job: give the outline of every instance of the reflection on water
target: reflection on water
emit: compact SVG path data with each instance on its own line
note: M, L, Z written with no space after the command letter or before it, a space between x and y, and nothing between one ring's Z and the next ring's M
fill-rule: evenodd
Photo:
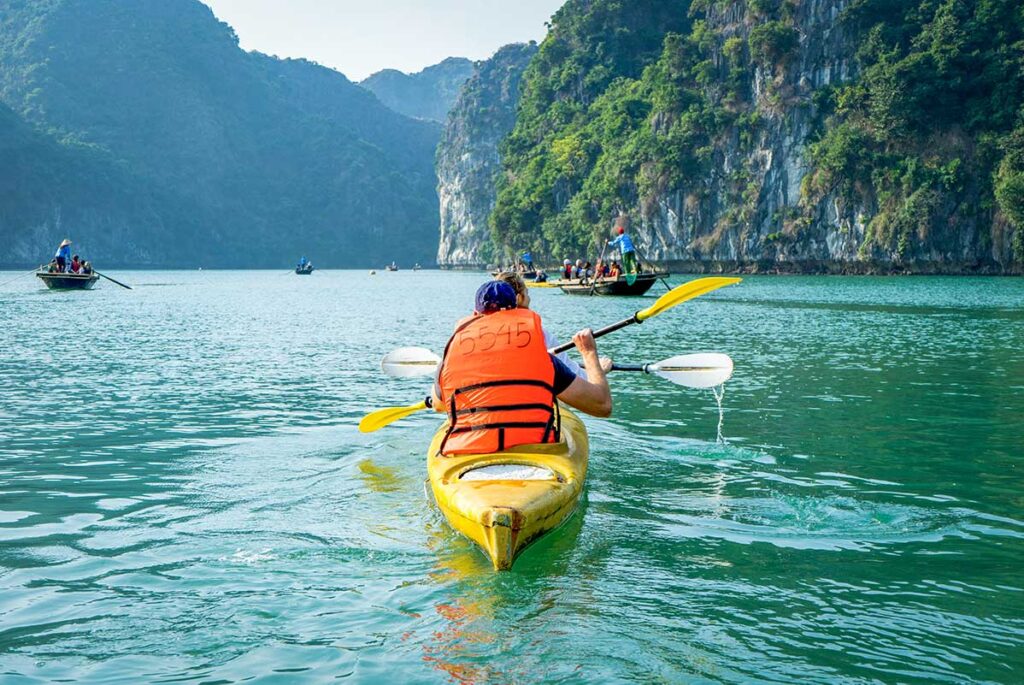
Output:
M1014 682L1024 665L1024 592L1019 573L1024 541L1019 463L1024 436L1024 284L1016 279L755 278L600 341L601 350L628 364L699 350L724 351L737 363L723 401L640 374L612 376L616 418L589 422L592 451L586 502L563 527L531 546L510 573L495 574L483 553L451 531L425 494L425 449L438 419L423 413L369 436L354 427L366 410L416 401L430 384L379 378L376 365L384 351L409 344L442 349L452 322L469 310L479 274L318 272L308 279L206 271L129 274L134 291L101 287L89 293L52 293L23 278L0 290L0 660L5 678L93 682L234 681L258 677L312 683L343 676L370 682L873 681ZM610 323L639 308L641 300L570 298L537 289L533 305L561 340L582 326Z

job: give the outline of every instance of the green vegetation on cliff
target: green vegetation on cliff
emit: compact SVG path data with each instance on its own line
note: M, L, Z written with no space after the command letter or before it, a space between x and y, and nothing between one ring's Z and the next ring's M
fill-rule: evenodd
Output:
M1015 226L1015 260L1024 261L1021 239L1024 230L1024 116L1024 5L1013 0L931 1L854 0L841 18L852 26L858 39L859 78L819 94L826 120L819 139L810 147L816 173L806 178L805 189L811 199L838 185L847 197L874 197L878 212L871 220L862 252L881 245L903 255L942 222L963 222L981 215L998 226L1006 221Z
M1024 7L1018 0L856 0L814 8L789 0L623 2L618 0L569 0L554 18L552 29L525 75L518 123L502 148L504 166L491 223L495 245L508 251L530 248L554 258L594 250L619 213L648 226L670 243L661 247L680 258L741 262L830 257L825 242L847 243L850 232L859 229L852 258L892 265L947 261L967 268L1008 269L998 256L1024 261ZM785 173L803 176L802 194L780 201L767 195L786 194ZM787 154L789 165L777 170L764 166Z

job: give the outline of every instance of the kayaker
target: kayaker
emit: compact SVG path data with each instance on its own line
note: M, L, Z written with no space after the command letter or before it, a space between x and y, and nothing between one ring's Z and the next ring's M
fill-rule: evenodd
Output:
M530 310L530 294L525 282L518 273L510 272L502 272L495 279L508 283L516 293L516 307ZM586 371L574 360L569 357L567 352L562 352L556 356L578 376L587 379ZM543 333L545 346L550 349L558 346L558 341L544 328ZM613 360L603 356L600 360L605 373L611 370Z
M447 412L449 425L439 450L441 454L487 454L520 445L559 442L560 432L556 399L593 416L606 417L612 413L612 399L592 331L588 328L578 332L572 339L583 358L589 381L577 376L560 360L548 352L539 315L526 308L516 308L516 293L507 282L491 281L478 288L474 315L460 322L446 347L433 392L432 405L437 412Z
M624 227L619 225L617 229L618 237L608 241L608 245L614 248L618 246L621 252L622 258L622 268L627 273L637 273L638 267L636 257L635 248L629 236L625 231Z
M71 241L67 239L64 239L57 251L54 258L61 273L66 271L71 259Z

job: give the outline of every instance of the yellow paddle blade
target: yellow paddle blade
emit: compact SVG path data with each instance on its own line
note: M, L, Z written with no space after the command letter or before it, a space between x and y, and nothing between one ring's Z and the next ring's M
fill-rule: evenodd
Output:
M740 282L742 278L732 277L708 277L694 280L676 287L658 298L654 304L636 313L636 319L641 322L653 317L679 304L722 287Z
M373 432L403 418L404 418L416 412L427 408L426 401L421 401L413 405L402 407L391 407L378 410L366 415L360 422L358 427L360 432L367 433Z

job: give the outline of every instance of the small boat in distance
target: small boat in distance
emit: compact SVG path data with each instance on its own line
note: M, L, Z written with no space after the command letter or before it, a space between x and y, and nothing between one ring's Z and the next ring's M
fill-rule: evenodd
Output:
M58 290L68 290L79 289L84 290L91 289L99 279L99 275L94 272L86 274L63 272L50 272L42 269L36 272L36 276L42 280L49 289Z
M418 271L422 269L421 265L418 263L416 263L412 268L413 271Z
M400 269L399 268L396 263L397 262L393 262L385 267L386 270L392 272L396 272Z
M312 263L304 256L300 258L300 259L295 269L295 273L299 275L310 275L314 270Z
M648 273L637 274L634 283L629 284L625 275L614 278L597 279L596 284L590 281L568 283L563 281L558 283L558 287L565 293L575 295L632 296L642 296L652 287L657 280L669 277L669 272L652 272Z

